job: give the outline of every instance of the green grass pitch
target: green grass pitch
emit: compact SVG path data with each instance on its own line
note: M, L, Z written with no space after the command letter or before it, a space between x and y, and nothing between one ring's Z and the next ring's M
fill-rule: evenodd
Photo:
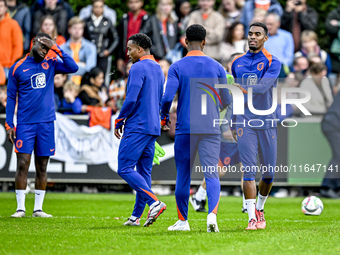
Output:
M303 198L268 199L265 207L267 224L267 229L254 231L244 231L247 224L247 214L241 214L241 198L229 197L221 197L218 218L220 233L206 233L206 214L196 212L189 206L189 223L191 228L191 232L167 232L167 227L175 223L177 219L176 205L174 196L166 196L159 198L167 204L167 209L154 224L147 228L142 227L126 227L122 225L131 214L134 202L134 195L110 194L75 194L47 193L45 198L44 209L47 213L51 213L54 217L49 219L31 218L34 202L34 194L29 194L26 198L26 217L19 219L9 218L16 208L15 193L0 193L1 208L0 213L0 254L116 254L120 255L127 254L248 254L340 254L340 200L323 199L324 211L320 216L306 216L301 213L301 205ZM141 221L142 225L147 215L146 210Z

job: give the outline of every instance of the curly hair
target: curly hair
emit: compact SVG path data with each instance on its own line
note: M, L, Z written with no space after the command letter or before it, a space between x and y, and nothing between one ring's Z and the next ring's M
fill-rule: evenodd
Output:
M205 39L206 35L206 30L202 25L196 24L194 24L190 26L186 29L186 36L189 42L198 41L196 42L201 42Z
M252 23L249 27L249 29L254 26L261 27L264 29L265 35L268 35L268 30L267 26L263 23L259 22L254 22L256 23Z
M132 41L137 45L144 49L145 50L150 49L152 45L152 42L150 38L145 34L141 33L137 33L129 37L128 41Z

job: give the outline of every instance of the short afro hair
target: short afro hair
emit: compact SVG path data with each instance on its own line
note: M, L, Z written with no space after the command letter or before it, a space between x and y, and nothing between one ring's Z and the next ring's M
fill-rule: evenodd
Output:
M265 33L265 35L268 35L268 30L267 26L263 23L259 22L254 22L256 23L252 23L249 27L249 29L254 26L261 27L264 29Z
M190 26L186 29L186 38L187 38L189 42L197 41L198 42L202 42L206 37L206 29L201 25L198 24L194 24Z
M35 36L35 40L36 39L44 37L48 37L47 38L52 40L51 36L45 33L41 32L39 33Z
M128 41L132 41L137 45L144 49L145 50L150 49L152 45L152 42L150 38L145 34L141 33L137 33L129 37Z

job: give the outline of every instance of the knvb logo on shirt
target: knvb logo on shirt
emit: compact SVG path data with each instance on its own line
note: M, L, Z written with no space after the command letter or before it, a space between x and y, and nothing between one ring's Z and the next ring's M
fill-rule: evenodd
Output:
M44 73L38 73L31 76L31 86L33 89L37 89L44 88L46 85L46 77Z
M258 82L258 78L256 73L245 73L244 75L243 73L242 80L242 84L251 85L256 85Z

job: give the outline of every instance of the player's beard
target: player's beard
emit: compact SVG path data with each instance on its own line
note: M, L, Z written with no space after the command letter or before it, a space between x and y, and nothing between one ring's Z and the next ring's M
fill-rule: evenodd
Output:
M45 58L41 56L36 49L33 49L33 54L35 63L36 62L42 62L44 59Z
M249 46L249 49L253 51L256 51L257 49L257 47L255 46Z

